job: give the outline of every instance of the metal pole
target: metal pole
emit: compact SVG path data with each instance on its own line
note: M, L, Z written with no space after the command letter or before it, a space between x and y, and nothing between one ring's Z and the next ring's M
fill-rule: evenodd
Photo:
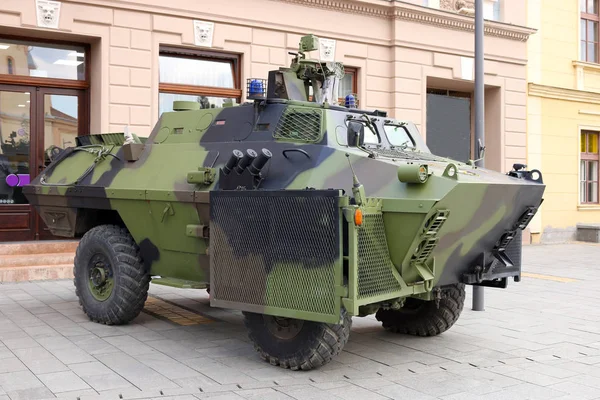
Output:
M475 0L475 43L474 66L475 106L475 133L476 159L480 159L480 144L485 147L484 120L484 53L483 48L484 30L483 7L482 0ZM473 304L472 306L474 311L484 311L484 287L473 285ZM484 161L480 160L475 164L480 167L484 167Z

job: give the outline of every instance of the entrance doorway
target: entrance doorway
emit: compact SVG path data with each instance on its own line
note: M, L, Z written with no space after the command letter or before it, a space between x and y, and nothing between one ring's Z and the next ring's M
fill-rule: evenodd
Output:
M434 154L454 159L458 161L466 162L472 157L471 120L471 93L439 89L427 89L426 116L426 135L427 145Z
M88 103L88 84L85 59L88 49L80 45L33 42L0 37L0 242L54 239L38 214L28 203L21 189L44 170L48 163L47 150L54 146L63 148L75 145L75 138L89 130Z

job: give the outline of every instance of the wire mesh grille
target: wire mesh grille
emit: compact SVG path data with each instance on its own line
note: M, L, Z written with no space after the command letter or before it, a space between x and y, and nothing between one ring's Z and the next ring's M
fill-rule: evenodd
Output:
M316 142L320 139L321 133L321 120L322 114L320 110L312 109L304 109L287 107L278 123L273 135L277 139L284 139L305 142Z
M389 293L400 289L400 285L392 273L393 265L389 255L382 214L379 213L375 214L364 214L363 227L358 230L358 299Z
M225 301L246 305L284 308L284 309L336 315L335 274L341 253L339 234L340 222L337 191L312 191L279 191L211 192L211 231L210 244L211 266L211 295L215 301Z

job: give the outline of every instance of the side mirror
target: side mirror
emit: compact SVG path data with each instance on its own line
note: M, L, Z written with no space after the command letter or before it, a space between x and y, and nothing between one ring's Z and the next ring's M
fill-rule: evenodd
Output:
M353 121L349 121L347 129L347 142L348 146L352 147L356 147L364 145L364 125L361 123Z

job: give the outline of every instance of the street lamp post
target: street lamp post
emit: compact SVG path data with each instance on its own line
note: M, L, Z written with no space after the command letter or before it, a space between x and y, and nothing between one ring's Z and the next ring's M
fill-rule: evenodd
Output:
M475 0L475 40L474 63L475 109L475 138L476 154L475 158L479 160L475 163L479 167L484 167L484 161L481 156L481 146L485 146L484 119L484 53L483 49L484 31L483 6L482 0ZM484 311L484 287L473 285L473 302L472 307L474 311Z

